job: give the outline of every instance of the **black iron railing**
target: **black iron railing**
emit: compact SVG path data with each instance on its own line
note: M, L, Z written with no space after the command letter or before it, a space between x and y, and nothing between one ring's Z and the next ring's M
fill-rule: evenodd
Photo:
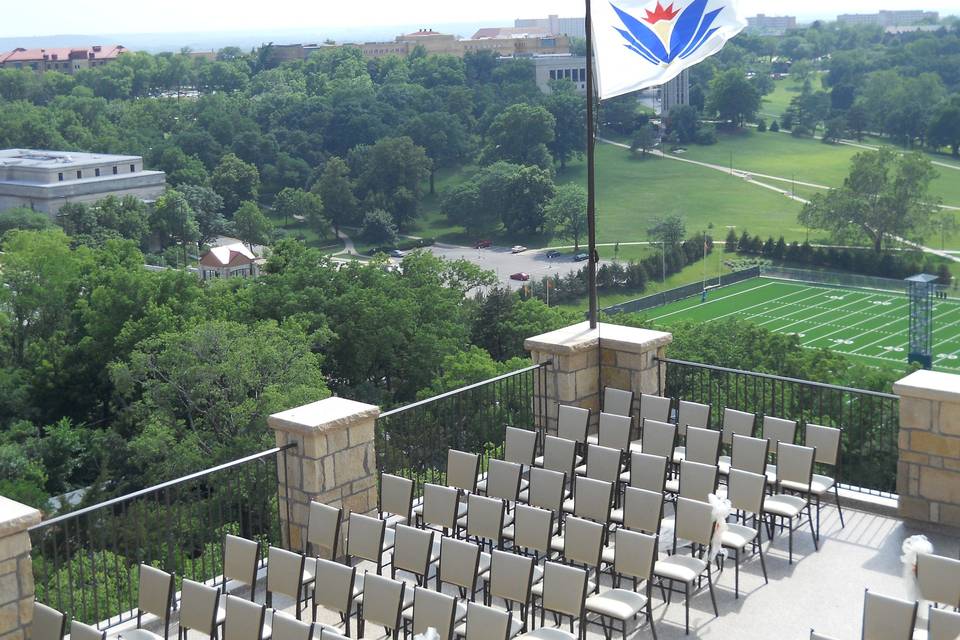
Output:
M270 544L289 547L289 540L283 541L279 503L278 460L294 444L260 453L43 521L29 530L33 547L33 567L37 600L65 613L69 617L107 629L132 619L137 605L139 565L145 563L176 574L178 587L183 578L206 582L222 574L224 535L229 533L263 541L264 551Z
M496 456L503 446L506 426L544 429L546 417L546 383L545 368L552 364L548 362L522 369L386 412L380 415L376 423L376 447L378 471L413 479L418 497L425 482L443 483L448 449L456 449L482 454L482 469L491 455Z
M891 497L896 488L899 421L899 399L896 395L672 359L659 359L659 379L663 395L711 405L711 426L720 429L723 417L723 408L729 408L758 414L758 426L765 415L797 420L800 427L798 437L802 441L803 426L808 423L842 428L840 471L842 486L862 492Z

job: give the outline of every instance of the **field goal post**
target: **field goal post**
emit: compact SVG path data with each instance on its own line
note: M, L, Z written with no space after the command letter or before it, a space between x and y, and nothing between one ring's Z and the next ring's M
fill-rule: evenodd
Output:
M919 363L923 368L928 370L932 368L933 301L937 286L938 277L930 274L920 274L906 279L909 301L909 363Z

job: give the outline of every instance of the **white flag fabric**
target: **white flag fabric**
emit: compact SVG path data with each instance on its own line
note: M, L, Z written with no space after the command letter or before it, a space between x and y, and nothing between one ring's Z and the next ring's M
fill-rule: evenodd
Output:
M593 4L592 15L593 37L599 96L601 100L666 83L686 69L721 50L725 43L748 25L737 5L737 0L675 0L664 5L660 0L599 0Z

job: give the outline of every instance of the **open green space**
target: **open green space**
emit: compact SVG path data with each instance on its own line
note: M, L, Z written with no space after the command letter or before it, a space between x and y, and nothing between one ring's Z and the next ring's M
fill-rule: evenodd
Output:
M799 82L792 78L788 77L786 78L774 81L774 91L763 98L763 102L761 108L761 115L768 119L772 117L780 118L788 108L792 99L801 93L803 86L803 82ZM819 88L820 84L820 77L818 73L811 76L811 83L814 89Z
M778 333L796 335L803 347L813 349L828 348L872 366L907 369L908 331L908 300L904 294L880 290L830 287L810 283L763 278L753 279L711 291L705 303L695 296L644 313L653 325L662 326L681 320L707 323L726 318L736 318L752 322ZM934 301L934 369L960 373L960 301L952 299Z

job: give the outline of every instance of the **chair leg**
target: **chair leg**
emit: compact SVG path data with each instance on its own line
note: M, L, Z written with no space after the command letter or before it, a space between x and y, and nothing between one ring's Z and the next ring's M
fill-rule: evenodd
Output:
M713 607L716 617L720 616L719 615L718 609L715 597L714 589L711 572L709 564L707 568L708 573L707 576L708 582L708 586Z
M653 618L652 613L652 607L649 596L648 598L647 605L647 616L653 638L653 640L657 640L657 636L656 632Z
M793 541L793 533L794 527L793 518L791 518L789 524L789 547L788 545L789 551L789 564L792 565Z
M685 634L689 636L689 624L690 594L689 590L690 584L685 582L684 586L685 590Z
M763 552L762 548L762 544L758 544L757 547L760 557L761 565L764 576L765 584L769 584L766 566L765 565L765 561Z
M841 522L841 528L845 527L843 513L839 497L838 485L835 481L834 486L835 499L838 511Z
M815 546L815 550L819 550L819 531L814 528L812 513L812 508L808 502L808 521Z
M735 599L739 599L739 576L740 552L739 548L734 550L735 558Z

